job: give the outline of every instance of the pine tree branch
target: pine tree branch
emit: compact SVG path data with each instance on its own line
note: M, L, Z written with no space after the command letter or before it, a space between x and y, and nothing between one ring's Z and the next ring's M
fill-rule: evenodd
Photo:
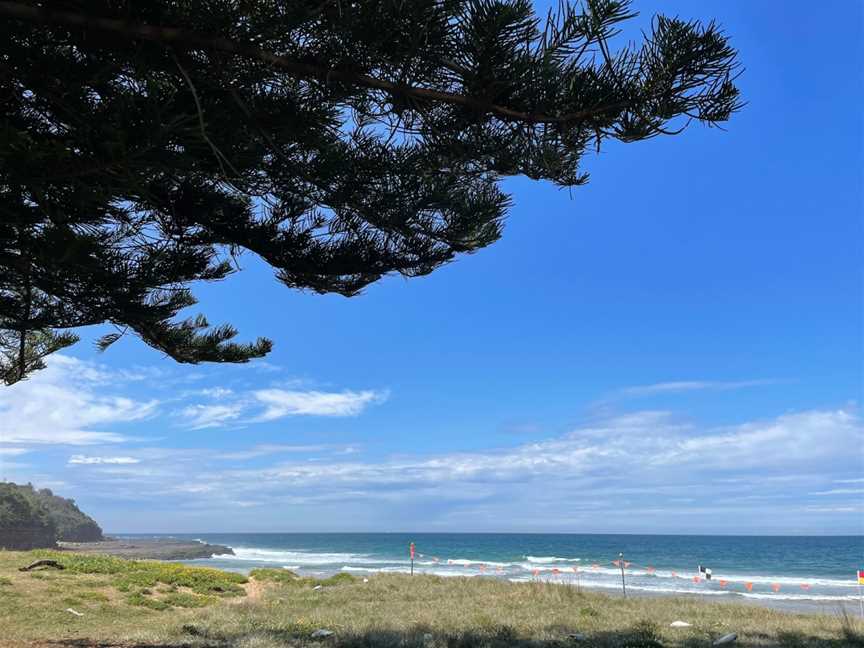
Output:
M427 88L398 84L361 73L317 66L280 56L249 44L238 43L228 39L181 28L145 24L66 11L57 11L6 0L0 0L0 15L35 23L60 25L104 31L128 38L145 40L190 48L195 47L253 58L278 68L294 77L338 81L367 88L381 90L396 96L404 96L419 101L435 101L468 107L481 113L490 113L502 119L531 123L566 124L583 121L592 117L628 107L632 101L623 100L562 115L535 114L517 110L472 97Z
M172 51L171 56L190 90L195 104L201 133L202 137L209 146L213 152L222 173L222 175L226 182L230 182L223 164L223 160L231 168L234 173L235 177L240 175L228 159L215 144L208 135L206 129L206 125L200 101L195 87L191 79L186 71Z

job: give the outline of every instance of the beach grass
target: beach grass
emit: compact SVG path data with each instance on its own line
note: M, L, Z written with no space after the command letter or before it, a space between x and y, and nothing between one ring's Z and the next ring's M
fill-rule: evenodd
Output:
M737 646L800 648L864 648L864 623L834 609L820 615L791 614L756 606L711 602L696 598L622 598L541 582L515 584L492 578L450 578L378 574L360 580L344 573L323 581L299 576L285 570L254 570L249 577L217 570L173 564L58 553L0 551L0 643L14 647L56 645L268 648L320 646L324 648L502 648L507 645L525 648L707 648L723 634L738 633ZM17 568L48 555L67 569L21 572ZM312 635L322 628L335 633L322 639ZM685 628L670 628L677 619L693 624Z

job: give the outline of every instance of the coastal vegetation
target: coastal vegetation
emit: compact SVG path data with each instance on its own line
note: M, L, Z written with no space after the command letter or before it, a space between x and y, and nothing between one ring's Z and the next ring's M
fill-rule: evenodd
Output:
M45 488L36 490L31 484L18 488L30 492L43 506L56 527L58 541L71 542L97 542L104 539L102 530L95 520L81 511L73 499L61 497L55 494L49 489Z
M11 483L0 483L0 548L13 549L28 549L36 547L56 547L57 531L56 523L51 519L48 511L35 495L32 488L28 489Z
M58 541L75 542L94 542L103 540L102 530L94 520L80 510L73 500L57 496L49 489L36 489L30 484L20 485L9 482L0 483L0 547L12 549L48 548L55 547Z
M320 581L277 569L255 570L248 576L206 568L47 551L21 552L0 551L0 620L8 647L28 648L49 640L85 645L124 646L264 648L318 646L337 648L503 648L508 645L529 648L708 648L719 636L735 632L738 646L793 648L864 648L864 623L833 609L822 615L791 614L756 606L709 602L696 598L621 598L581 590L575 587L534 582L516 584L492 578L448 578L377 573L361 580L345 573ZM66 569L22 572L18 569L41 557L56 560ZM669 627L676 620L685 620L690 627Z

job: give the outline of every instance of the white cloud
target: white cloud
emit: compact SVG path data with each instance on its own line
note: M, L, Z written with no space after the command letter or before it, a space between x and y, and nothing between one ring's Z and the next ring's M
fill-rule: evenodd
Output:
M248 449L215 454L215 458L223 460L243 460L285 453L298 453L321 452L333 450L335 446L325 445L294 445L272 444L260 444ZM342 453L347 453L355 451L353 447L335 448Z
M83 445L122 442L126 437L116 432L94 429L142 420L156 413L158 402L154 400L142 401L110 393L124 377L118 374L112 381L112 373L103 367L60 354L55 354L48 359L47 368L35 374L28 380L0 389L0 443L55 444Z
M665 464L698 461L702 466L742 470L750 467L802 465L836 456L849 456L848 447L860 447L864 437L859 419L853 414L844 410L815 410L784 415L771 420L753 422L717 429L682 440L656 458L657 463Z
M845 495L857 495L864 494L864 488L841 488L839 489L832 489L824 491L820 491L811 493L811 495L820 496Z
M232 424L239 425L274 421L285 417L298 416L348 417L358 415L371 404L383 402L388 396L388 392L375 390L328 392L324 391L277 388L269 388L237 393L230 389L218 387L196 391L196 395L209 397L214 402L190 404L177 411L176 415L191 429L217 428Z
M74 455L69 458L68 463L71 464L94 465L101 464L135 464L140 463L140 460L136 458L125 456L107 457L78 455Z
M243 412L245 405L241 402L222 405L204 405L198 404L188 406L180 411L180 415L184 418L189 426L193 429L203 429L216 427L220 427L239 418Z
M808 506L803 509L808 512L819 513L853 513L861 511L864 511L864 506Z
M692 482L704 483L705 474L722 476L703 495L724 492L737 499L752 495L755 488L765 493L785 493L795 480L791 474L804 469L830 475L850 447L860 447L864 437L859 419L851 413L840 411L813 411L784 415L770 420L703 430L689 424L678 423L668 414L657 412L636 413L604 420L579 428L560 438L504 449L385 460L378 462L284 462L272 467L252 471L238 470L224 472L225 481L235 484L252 483L256 490L266 488L342 490L350 488L377 489L387 487L389 496L395 491L455 484L456 492L473 489L484 483L498 485L536 483L544 488L554 484L590 482L597 493L633 496L650 493L692 497ZM600 489L599 481L613 483Z
M221 452L167 449L147 451L153 470L100 466L104 479L134 477L141 483L150 483L146 497L162 492L205 497L209 503L229 495L232 501L267 498L299 505L325 500L365 502L384 501L392 503L432 499L472 503L492 497L527 512L546 505L573 511L602 510L610 505L627 508L638 506L638 513L664 509L681 513L681 498L697 499L696 507L707 512L714 506L751 511L762 502L806 502L817 488L829 486L836 477L855 476L859 465L847 448L862 446L862 426L855 414L841 410L813 410L730 426L702 428L665 412L645 411L594 421L560 437L512 447L424 456L393 457L370 461L347 460L340 446L263 444L244 450ZM321 461L303 457L252 469L223 463L286 453L301 454L328 452Z
M0 446L0 456L19 456L26 453L30 451L30 450L26 448L8 447L4 447Z
M768 385L777 382L772 380L745 380L743 381L676 381L637 386L627 387L618 391L619 395L627 397L636 397L706 390L721 391L741 389L751 387Z
M228 388L218 387L213 388L205 388L198 391L199 394L205 396L212 398L224 398L233 395L233 390Z
M349 513L351 518L424 525L431 529L551 529L631 530L642 519L646 528L672 532L698 532L716 529L718 514L735 520L739 532L771 529L768 520L798 520L807 512L811 530L824 523L823 515L850 516L859 498L860 453L853 452L864 444L864 431L855 410L808 410L729 426L703 426L668 412L647 410L594 419L566 434L533 443L430 455L375 456L375 445L360 455L351 455L352 445L320 444L260 444L242 449L148 448L77 455L69 463L98 464L76 472L76 487L126 501L145 501L199 511L218 526L227 509L241 515L245 503L253 502L271 510L285 510L298 519L309 519L308 529L322 522L334 529ZM241 419L271 406L245 396ZM140 460L141 465L122 465L124 458ZM359 409L374 401L360 399ZM837 499L819 497L831 491Z
M357 392L352 391L332 392L285 390L281 389L265 389L252 392L255 399L267 407L256 419L262 421L270 421L289 416L304 415L346 417L359 415L369 404L383 402L387 397L386 393L369 390Z

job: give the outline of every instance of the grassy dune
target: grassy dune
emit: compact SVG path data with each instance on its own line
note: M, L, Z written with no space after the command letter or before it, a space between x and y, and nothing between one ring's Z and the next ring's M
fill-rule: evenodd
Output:
M375 575L366 583L345 574L321 581L297 577L284 570L255 570L248 578L215 570L173 564L46 552L0 552L0 646L230 646L240 648L273 648L280 646L442 648L565 647L628 648L709 647L712 640L731 631L739 634L738 646L781 646L785 648L864 648L864 624L838 615L794 615L756 607L704 602L693 598L644 598L623 600L560 585L508 583L489 578L456 579L427 576ZM68 567L62 571L19 572L17 568L39 557L52 557ZM310 636L321 627L336 633L318 641ZM680 618L694 625L689 628L670 628L669 623Z

